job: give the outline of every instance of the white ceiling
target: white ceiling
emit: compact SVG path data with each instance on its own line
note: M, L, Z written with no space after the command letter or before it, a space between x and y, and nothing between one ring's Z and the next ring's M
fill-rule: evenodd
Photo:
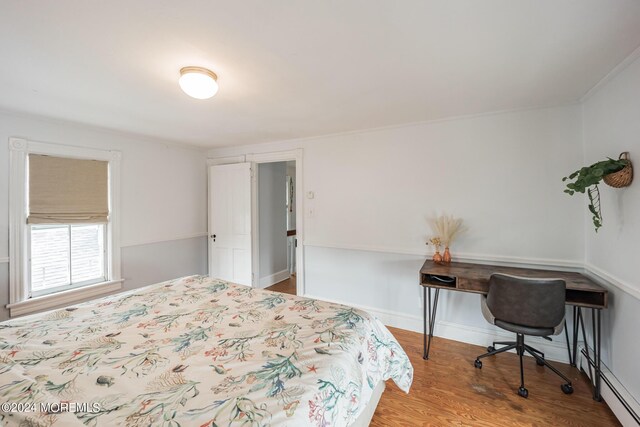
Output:
M0 15L0 107L208 147L262 142L318 135L494 111L554 105L577 101L640 44L640 0L225 0L112 0L106 1L68 0L1 0ZM177 83L179 68L190 65L210 67L219 76L220 91L212 100L192 100L182 93Z

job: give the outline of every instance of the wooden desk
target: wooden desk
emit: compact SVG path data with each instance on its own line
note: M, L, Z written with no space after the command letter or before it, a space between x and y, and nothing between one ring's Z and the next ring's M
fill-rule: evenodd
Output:
M423 288L424 299L423 316L423 359L428 360L435 320L440 289L481 294L487 295L489 288L489 279L492 273L499 273L532 278L557 278L566 281L566 304L573 306L573 352L572 352L567 326L565 330L569 359L572 366L576 366L578 332L581 330L586 349L586 353L590 372L593 364L595 372L591 377L594 383L594 399L600 401L601 337L601 310L608 307L608 291L580 273L554 270L508 267L493 265L453 262L449 264L439 264L427 259L420 270L420 284ZM592 309L592 329L594 357L592 360L588 349L582 309ZM432 308L432 288L435 292Z

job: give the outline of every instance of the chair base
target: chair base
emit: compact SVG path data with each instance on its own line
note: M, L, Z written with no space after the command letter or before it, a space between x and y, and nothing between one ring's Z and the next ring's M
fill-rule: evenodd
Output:
M474 365L476 368L481 369L482 365L481 359L486 357L491 356L514 349L519 356L520 362L520 375L521 383L517 393L522 397L528 398L528 391L525 387L524 382L524 375L523 358L525 351L535 358L536 362L539 366L546 366L563 379L565 383L561 385L561 389L565 394L569 394L573 393L573 388L570 380L558 370L547 362L544 357L544 353L524 343L524 334L517 334L517 341L513 342L494 342L492 346L487 347L487 353L481 355L476 358ZM495 348L496 345L504 346L498 349Z

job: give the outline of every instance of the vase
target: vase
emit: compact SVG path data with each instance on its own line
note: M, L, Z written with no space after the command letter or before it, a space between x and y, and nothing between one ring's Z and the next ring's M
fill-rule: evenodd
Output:
M433 256L433 261L437 263L441 263L442 261L442 256L438 250L436 250L435 254Z
M444 253L442 257L442 261L445 263L451 263L452 259L450 252L449 247L446 247Z

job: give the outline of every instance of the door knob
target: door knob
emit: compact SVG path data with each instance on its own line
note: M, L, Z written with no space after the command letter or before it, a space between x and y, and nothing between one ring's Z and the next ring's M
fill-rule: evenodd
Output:
M217 235L213 234L210 236L212 238L215 243L216 236Z

